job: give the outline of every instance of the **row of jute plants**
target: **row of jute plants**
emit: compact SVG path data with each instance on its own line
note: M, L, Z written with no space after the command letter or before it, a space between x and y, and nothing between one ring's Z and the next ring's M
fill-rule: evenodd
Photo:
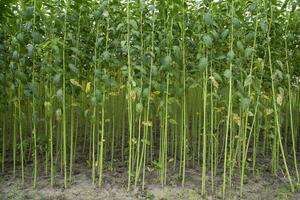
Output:
M223 180L222 189L224 198L232 185L232 176L240 176L240 191L242 195L245 174L250 173L256 174L259 167L259 159L263 159L274 174L285 177L292 192L298 187L299 179L297 153L299 149L300 113L299 67L300 55L300 8L296 1L271 1L265 0L243 1L150 0L126 1L109 0L105 1L33 0L3 1L0 28L0 102L1 169L4 176L9 170L24 183L26 170L30 169L33 187L37 186L39 176L46 175L52 187L61 175L64 179L64 187L74 180L73 173L74 163L80 163L90 168L93 185L102 187L104 171L114 170L121 163L125 163L128 171L128 191L134 186L144 189L147 175L152 168L158 171L158 179L162 186L168 184L168 174L172 171L177 172L184 187L186 168L198 169L200 178L199 189L203 195L216 190L215 178L221 171Z

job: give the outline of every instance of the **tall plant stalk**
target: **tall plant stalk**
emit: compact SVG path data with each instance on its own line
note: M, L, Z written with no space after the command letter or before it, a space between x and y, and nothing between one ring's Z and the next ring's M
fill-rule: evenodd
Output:
M63 127L62 128L63 156L63 163L64 183L64 187L67 188L67 118L66 99L66 78L67 80L66 73L66 52L67 32L67 27L68 7L68 0L64 0L64 7L65 5L64 12L64 26L63 31L64 29L63 36L63 40L62 55L63 69L63 73L62 98L62 123Z
M185 39L185 1L183 0L182 3L182 12L181 31L181 38L182 58L182 69L183 93L182 104L183 102L182 109L182 155L182 186L184 186L185 180L186 159L187 140L187 136L186 117L186 66Z
M284 40L285 46L285 58L286 62L285 63L287 72L288 82L288 99L290 123L290 127L292 143L293 158L296 175L297 182L299 182L300 180L297 163L296 144L295 136L293 110L292 102L293 100L291 86L291 78L289 62L288 45L288 29L289 27L290 13L288 17L287 16L287 21L286 23Z
M131 35L130 20L130 0L127 0L126 7L126 15L127 31L126 38L127 58L127 71L128 75L127 86L127 96L128 116L128 128L129 136L128 140L129 146L128 168L128 180L127 188L128 192L130 190L132 171L132 152L133 126L133 119L132 100L132 81L133 81L131 65L130 39Z
M229 81L228 101L228 107L226 121L225 141L224 159L223 170L223 186L222 195L224 199L225 197L226 188L227 172L228 150L227 150L229 133L231 136L231 131L232 131L230 127L232 111L232 87L233 83L232 76L232 69L233 65L232 60L230 60L229 67L230 74ZM229 46L230 52L233 52L233 21L231 24L230 43L230 48ZM231 9L230 7L231 15L231 20L233 20L234 14L234 0L232 0L231 3Z
M34 176L33 185L34 189L36 187L37 173L37 140L36 123L37 115L36 106L36 102L35 93L36 93L35 89L34 89L32 95L32 112L33 130L32 128L34 147ZM35 52L32 56L32 84L34 88L35 86L36 85L35 78L36 74L35 69L36 71L35 56ZM35 31L36 21L36 0L33 0L34 17L33 18L33 32ZM33 47L34 51L36 51L34 41L33 43Z
M278 141L280 150L282 155L283 160L285 169L286 171L287 177L289 181L292 193L294 191L294 187L290 174L288 167L284 150L282 142L281 130L280 125L279 119L277 106L276 104L277 100L276 99L275 86L273 72L273 65L272 60L270 40L271 40L270 34L272 23L273 10L271 5L270 9L271 15L268 24L269 24L269 28L267 34L268 44L267 42L268 55L269 67L271 76L272 94L273 105L275 121L275 128L276 126L275 133L275 137L278 137ZM265 4L266 6L266 1Z

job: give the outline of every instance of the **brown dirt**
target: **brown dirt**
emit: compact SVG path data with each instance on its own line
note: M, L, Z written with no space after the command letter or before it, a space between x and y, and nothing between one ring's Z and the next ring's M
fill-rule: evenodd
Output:
M127 192L127 176L125 168L113 171L107 170L104 173L104 181L101 188L92 186L90 171L87 167L77 164L74 168L73 182L70 182L67 189L63 189L63 180L61 175L57 175L54 188L50 187L50 181L48 176L39 176L36 189L33 189L31 176L32 170L26 169L27 173L26 175L25 186L21 186L21 181L19 177L13 179L11 172L1 176L0 185L0 199L7 200L31 199L44 200L112 200L116 199L125 200L135 199L164 200L183 199L181 200L221 199L222 183L222 173L217 174L214 179L215 187L214 192L211 191L211 179L208 173L207 180L208 195L204 198L200 195L201 183L201 176L200 169L188 169L186 173L186 182L185 187L181 187L181 182L176 173L169 170L168 185L164 187L160 186L157 171L147 171L146 186L143 192L140 187ZM244 193L243 197L239 196L239 177L232 177L231 187L228 191L228 195L227 199L238 200L242 199L259 200L292 199L296 200L300 199L300 192L290 193L288 184L284 178L276 177L266 170L262 169L257 171L255 176L249 174L245 176ZM18 170L16 174L21 174ZM281 177L284 175L280 174Z

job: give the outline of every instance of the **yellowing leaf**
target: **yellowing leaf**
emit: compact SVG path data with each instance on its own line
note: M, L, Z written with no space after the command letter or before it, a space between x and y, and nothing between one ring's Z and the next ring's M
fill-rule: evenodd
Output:
M79 82L74 79L70 79L71 84L72 84L81 88L83 87L79 84Z
M233 114L233 120L238 126L242 125L240 123L240 116L238 114L234 113Z
M177 123L175 119L169 119L169 122L172 124L176 125Z
M152 122L150 121L146 121L148 122L144 121L141 123L145 126L152 126Z
M162 92L158 91L154 91L152 94L152 96L157 96Z
M268 109L265 110L266 115L269 115L273 113L273 109L268 108Z
M137 143L137 139L135 138L133 138L132 141L133 144L136 144Z
M74 107L80 106L80 103L76 102L73 102L71 105Z
M283 101L283 94L278 94L277 97L276 101L277 99L277 104L281 106Z
M109 95L112 96L116 96L120 93L116 92L110 92Z
M210 76L209 79L211 80L214 87L219 88L219 85L215 78L212 76Z
M85 93L89 93L91 90L91 82L89 82L86 84Z
M62 112L63 111L59 108L60 109L57 109L55 113L56 117L56 120L59 121L61 120Z
M155 169L148 167L147 167L147 169L150 173L151 172Z
M44 105L47 109L48 108L51 106L51 103L47 101L45 103L44 101Z
M130 94L131 99L134 101L135 101L137 96L137 92L134 90L132 90Z
M262 98L263 98L267 100L270 98L266 95L264 94L263 93Z

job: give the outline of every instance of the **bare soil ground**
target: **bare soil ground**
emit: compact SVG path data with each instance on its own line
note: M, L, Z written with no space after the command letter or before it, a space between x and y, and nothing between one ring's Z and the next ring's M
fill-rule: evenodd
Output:
M21 183L20 177L13 178L12 171L0 176L0 200L21 200L25 199L36 200L111 200L118 199L122 200L137 199L164 200L183 199L181 200L221 199L222 183L222 172L218 173L214 179L214 191L211 190L211 178L209 173L207 183L208 193L206 197L201 196L200 192L201 186L201 169L187 169L186 176L186 182L185 187L181 187L181 182L177 174L170 169L168 172L168 185L163 187L160 186L157 172L155 170L147 172L146 185L145 190L142 192L140 185L137 189L132 186L132 191L127 192L127 173L125 167L112 170L105 170L104 175L104 181L101 188L92 186L91 175L91 170L86 166L77 163L74 167L74 172L73 179L69 184L67 189L63 189L63 178L59 173L55 179L55 185L52 189L50 185L50 180L49 176L41 176L45 172L40 172L36 188L32 188L32 169L26 168L26 178L24 186ZM300 200L300 192L290 193L287 181L281 173L277 177L271 174L272 173L263 167L256 171L255 177L252 173L245 176L244 193L243 197L239 196L239 177L232 176L231 188L228 188L227 199L234 200L234 199L273 200L291 199ZM20 174L19 169L16 174Z

